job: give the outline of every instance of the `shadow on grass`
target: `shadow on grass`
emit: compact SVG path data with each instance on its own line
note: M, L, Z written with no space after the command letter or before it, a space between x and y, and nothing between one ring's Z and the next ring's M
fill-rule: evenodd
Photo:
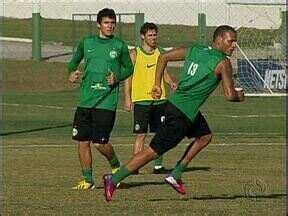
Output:
M122 182L119 188L120 189L129 189L129 188L145 186L150 185L160 185L167 184L164 182L164 176L167 174L157 174L161 180L163 180L162 182L147 182L149 181L141 182L134 182L128 183ZM198 166L200 167L191 167L186 169L185 172L198 171L210 171L211 168L209 167L202 167ZM96 187L96 189L100 189L104 187ZM174 169L168 169L171 171ZM141 175L143 174L138 174Z
M28 133L41 131L53 129L68 127L72 127L72 126L71 122L70 124L66 124L55 126L46 127L31 129L26 130L14 131L4 133L0 133L0 136L6 136L18 134L23 134Z
M128 183L122 182L118 188L119 189L127 189L136 187L140 187L150 185L160 185L167 184L163 181L164 182L148 182L144 181L146 182L136 182ZM103 190L103 187L98 187L100 186L96 187L96 189L100 189L102 188Z
M152 202L159 201L177 201L181 200L182 201L201 200L229 200L242 199L242 198L246 199L250 199L256 201L258 200L256 199L275 199L285 197L287 197L287 194L281 193L278 193L274 194L267 194L251 195L247 195L243 194L235 195L224 194L218 195L209 195L197 196L193 196L189 198L183 196L183 198L163 199L153 199L147 200Z
M184 172L199 171L209 171L212 169L210 167L206 167L202 166L204 167L199 166L197 167L192 167L186 168Z
M65 53L52 55L50 56L42 57L42 60L48 60L52 58L62 57L63 56L71 55L74 53L72 52L67 52Z

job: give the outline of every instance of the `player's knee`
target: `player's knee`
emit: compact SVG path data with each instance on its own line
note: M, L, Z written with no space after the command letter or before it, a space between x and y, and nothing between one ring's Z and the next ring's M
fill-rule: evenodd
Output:
M137 134L136 137L137 140L140 141L144 141L146 137L146 134Z
M82 150L85 150L90 148L90 142L88 141L80 141L79 144L78 148Z
M90 145L90 141L79 141L79 145L83 146L87 146Z
M104 144L97 143L93 143L93 144L96 148L97 149L103 145Z
M212 134L209 134L202 136L198 139L200 139L201 143L204 147L206 146L211 142L212 138Z
M93 142L93 144L97 149L102 147L104 145L108 144L108 142Z
M149 160L150 159L152 160L158 158L160 156L153 148L149 147L150 148L147 148Z

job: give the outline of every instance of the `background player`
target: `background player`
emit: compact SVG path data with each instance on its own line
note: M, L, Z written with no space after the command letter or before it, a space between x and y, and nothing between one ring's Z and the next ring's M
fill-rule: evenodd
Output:
M131 50L130 53L131 58L134 65L134 71L132 76L125 81L125 99L124 108L126 111L130 111L134 108L134 127L133 131L136 135L136 140L135 140L133 153L136 154L144 149L145 140L148 130L148 125L151 132L156 132L164 121L165 119L164 110L167 100L165 88L163 82L161 86L162 96L157 100L153 99L151 92L151 90L155 82L156 65L159 55L165 51L157 46L158 28L154 23L144 23L140 30L140 34L142 41L142 45ZM167 173L169 170L162 166L163 157L159 156L154 162L154 166L153 173L156 174ZM174 83L165 69L164 72L164 80L174 91L177 87L176 83ZM133 174L138 174L138 169Z
M113 172L121 165L109 140L110 134L114 124L115 118L115 111L117 106L119 90L118 82L127 78L133 71L133 65L130 58L128 48L125 42L113 35L116 23L116 16L114 10L106 8L98 12L97 17L97 26L99 29L99 35L86 37L82 39L68 66L70 74L69 81L73 83L81 81L80 96L80 103L75 113L73 125L73 139L79 142L78 151L80 163L82 168L83 180L78 183L73 189L81 189L85 190L94 188L94 182L92 174L92 157L90 143L92 142L100 153L106 157L110 164ZM81 72L77 68L83 58L85 65L85 71L83 77Z

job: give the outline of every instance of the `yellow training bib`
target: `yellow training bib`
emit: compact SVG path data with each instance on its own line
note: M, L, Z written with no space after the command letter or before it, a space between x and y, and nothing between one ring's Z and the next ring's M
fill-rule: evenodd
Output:
M151 92L154 85L155 80L156 68L157 63L160 52L158 48L156 48L153 54L149 54L145 52L142 48L138 47L136 49L137 53L132 80L132 101L134 102L148 100L153 100ZM166 99L166 94L163 82L163 78L162 81L161 85L162 91L162 95L160 99Z

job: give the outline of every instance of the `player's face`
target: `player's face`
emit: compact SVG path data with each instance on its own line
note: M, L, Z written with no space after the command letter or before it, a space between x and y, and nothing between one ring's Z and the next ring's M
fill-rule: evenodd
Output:
M156 48L157 42L157 34L156 30L155 30L151 29L153 30L149 30L145 33L146 34L142 36L144 41L144 43L145 43L149 46L154 48L155 46Z
M101 23L97 23L97 25L100 31L100 35L105 36L103 37L108 37L113 35L114 33L115 28L116 24L116 21L115 20L108 17L103 17Z
M231 31L227 31L229 32L225 32L221 38L222 50L225 54L230 55L228 56L232 55L233 52L236 47L237 38L237 34Z

